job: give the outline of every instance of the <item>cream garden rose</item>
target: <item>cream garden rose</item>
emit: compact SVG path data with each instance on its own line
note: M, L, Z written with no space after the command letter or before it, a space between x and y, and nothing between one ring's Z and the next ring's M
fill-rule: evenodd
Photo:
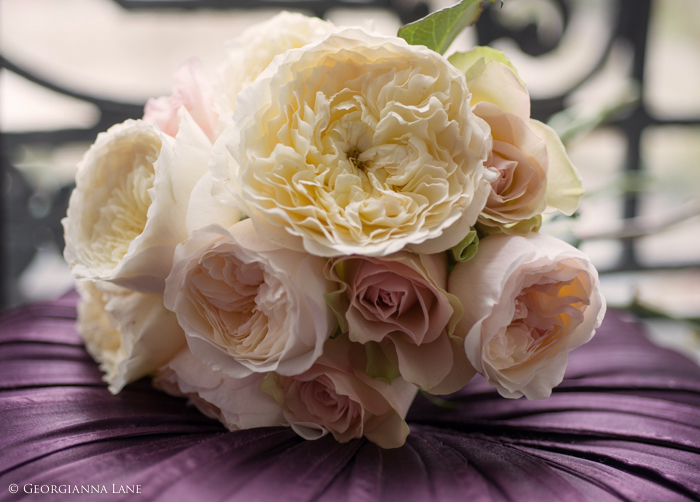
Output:
M389 380L399 372L404 379L426 391L438 394L445 394L459 390L475 373L465 355L462 336L455 332L455 327L462 314L461 304L456 297L446 292L448 269L447 254L420 255L404 251L386 257L344 256L329 260L325 275L339 284L340 289L327 297L337 314L343 331L347 332L351 341L362 343L375 359L369 375Z
M287 375L299 374L307 370L321 354L324 343L334 330L336 321L324 298L334 285L323 276L324 259L287 249L259 238L251 220L245 220L227 229L215 225L195 231L189 239L177 248L172 272L167 279L164 299L166 307L175 312L193 353L206 364L233 377L242 378L254 373L274 371Z
M186 397L205 415L219 420L230 430L236 430L270 426L287 425L280 406L271 396L262 390L262 384L265 374L256 373L244 378L233 378L222 372L214 370L194 356L186 346L170 361L162 367L154 379L154 385L172 395Z
M409 245L416 251L427 253L443 251L460 242L485 205L492 178L483 165L491 148L488 126L469 109L469 92L463 75L438 54L419 46L409 46L402 39L369 34L359 29L337 29L318 42L279 55L257 80L238 95L235 116L214 147L227 151L211 164L213 178L220 183L217 195L249 216L263 237L284 246L322 256L357 254L381 256L396 252Z
M217 106L225 122L231 119L226 119L236 108L235 99L242 90L254 82L257 77L269 66L275 56L285 53L287 50L300 48L321 38L334 27L332 23L313 17L309 17L298 13L282 12L267 21L247 28L240 36L229 42L226 60L219 68L217 86Z
M476 258L457 264L449 277L448 291L459 298L464 308L464 316L455 329L466 333L465 346L467 356L476 370L505 397L514 398L525 396L529 399L547 398L554 387L562 381L569 352L590 340L603 318L605 311L605 301L600 292L597 272L586 256L578 250L558 239L544 234L533 233L525 236L494 235L481 240Z
M116 394L127 384L153 373L161 366L169 361L185 344L185 336L177 321L176 316L164 307L162 295L145 294L131 291L107 282L79 281L77 285L81 300L78 304L77 330L83 339L87 350L94 359L99 362L110 391Z
M391 384L368 377L364 372L365 364L363 347L349 342L346 337L340 336L327 342L323 354L310 369L302 374L294 376L267 375L262 387L282 405L285 418L296 432L306 439L317 439L330 432L339 442L346 442L363 436L383 448L396 448L403 445L409 430L404 418L416 394L416 387L397 377Z
M86 154L78 168L76 187L71 196L67 216L63 221L66 245L64 255L77 279L106 280L133 290L153 294L162 294L165 280L170 271L175 246L188 237L188 209L193 213L189 219L196 226L204 216L218 222L238 221L239 211L228 208L220 215L222 207L216 206L209 189L196 192L204 199L190 200L193 190L207 172L207 166L211 151L211 143L186 110L180 109L181 124L176 139L164 134L155 126L139 120L128 120L99 135L95 143Z

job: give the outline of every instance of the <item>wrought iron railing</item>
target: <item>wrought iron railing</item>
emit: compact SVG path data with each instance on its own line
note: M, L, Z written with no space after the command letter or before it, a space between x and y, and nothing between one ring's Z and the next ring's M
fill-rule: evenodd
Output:
M13 165L17 150L24 145L43 145L54 146L77 141L92 142L98 133L119 122L142 116L142 104L117 102L78 92L58 85L24 68L17 62L1 57L0 62L3 68L47 89L93 104L100 112L100 120L91 128L19 132L2 131L1 153L3 209L2 243L0 260L4 265L0 282L1 305L7 305L20 299L13 290L18 277L30 262L36 250L36 239L52 238L57 248L63 249L63 236L60 221L65 214L71 186L62 187L49 201L36 200L37 196ZM410 0L113 0L126 10L211 9L247 9L272 8L303 9L322 17L330 10L338 7L355 9L370 8L388 9L397 14L404 24L428 14L430 3ZM618 0L613 11L615 19L608 43L599 60L585 76L561 94L532 101L532 116L543 121L565 109L567 96L585 84L603 64L614 43L624 40L633 52L632 77L639 82L639 89L644 92L646 49L653 0ZM649 112L643 96L625 115L612 119L608 124L622 132L627 141L625 168L628 172L637 172L643 167L640 159L642 133L650 126L669 125L699 125L700 117L689 119L659 119ZM477 26L478 44L485 45L504 37L515 41L523 52L537 57L554 50L561 39L544 41L535 34L536 25L531 24L514 29L501 23L494 4L488 4ZM637 256L635 236L619 235L624 250L617 265L603 272L645 269ZM640 199L635 191L624 195L622 217L632 220L638 216ZM562 14L564 35L571 20L571 0L550 0ZM699 262L666 266L673 267L700 266ZM43 209L36 211L37 203Z

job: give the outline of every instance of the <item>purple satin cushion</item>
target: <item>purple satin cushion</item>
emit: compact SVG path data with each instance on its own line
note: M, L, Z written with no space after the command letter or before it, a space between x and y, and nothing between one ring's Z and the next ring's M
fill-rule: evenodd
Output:
M330 435L318 441L304 441L288 428L268 428L231 432L180 400L152 389L148 380L137 382L113 397L107 390L97 366L86 353L74 328L76 295L72 294L53 302L36 304L14 310L0 319L0 500L55 500L264 501L538 501L700 501L700 368L680 355L655 346L644 337L639 326L625 313L610 311L593 341L572 353L565 380L546 401L504 400L478 376L441 407L419 396L407 416L412 431L404 448L386 451L363 439L339 445ZM98 495L26 494L23 490L52 486L103 486L108 493ZM114 492L139 485L140 495ZM19 493L11 495L9 485L18 484Z

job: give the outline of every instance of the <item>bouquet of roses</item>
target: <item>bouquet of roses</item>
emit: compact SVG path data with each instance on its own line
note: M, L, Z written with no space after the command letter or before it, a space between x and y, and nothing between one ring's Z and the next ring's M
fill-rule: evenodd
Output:
M232 430L287 424L304 438L314 439L330 433L341 442L364 436L386 449L402 445L409 431L404 418L418 390L437 395L457 391L478 372L505 397L545 398L562 379L569 351L590 340L605 311L596 271L584 254L558 239L537 232L544 212L574 213L582 191L579 177L554 130L530 118L530 96L513 67L500 52L482 46L446 59L441 55L459 30L476 19L480 6L476 0L468 0L401 29L398 37L383 36L358 28L340 28L319 19L286 12L248 30L232 43L217 78L210 82L196 60L177 71L172 96L149 100L142 120L129 120L101 133L80 164L65 223L66 259L79 283L78 329L114 394L142 376L153 375L156 387L182 397Z

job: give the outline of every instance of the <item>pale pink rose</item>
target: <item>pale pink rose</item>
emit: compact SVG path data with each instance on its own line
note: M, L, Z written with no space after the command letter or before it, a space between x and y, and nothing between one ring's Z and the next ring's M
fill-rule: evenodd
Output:
M559 137L550 127L530 118L530 96L525 86L501 53L489 48L477 47L472 51L462 54L463 61L452 59L466 74L468 87L472 93L470 101L474 114L489 124L493 140L493 149L485 166L498 171L499 178L491 184L491 192L478 221L485 233L492 233L499 230L510 234L524 234L539 226L541 213L558 210L570 216L578 206L578 201L583 192L580 175L569 159Z
M466 333L465 346L467 356L476 370L505 397L514 398L525 396L529 399L547 398L552 389L562 381L569 352L590 340L603 318L606 308L605 300L600 292L597 271L582 252L558 239L544 234L533 233L525 236L494 235L481 240L476 257L469 261L458 263L449 277L448 291L460 298L465 314L457 326L457 332Z
M298 434L306 439L318 439L329 432L341 443L364 436L383 448L395 448L403 445L409 430L404 418L415 396L417 388L398 377L390 385L383 381L370 378L362 370L365 364L363 348L348 341L346 337L340 336L327 342L323 354L309 370L300 375L288 377L272 374L267 376L263 388L277 399L284 411L284 416Z
M179 124L178 111L181 107L185 107L194 120L211 141L215 140L217 136L218 115L214 108L214 95L211 84L207 78L200 60L193 57L173 74L173 87L171 96L149 99L145 107L143 121L156 124L164 133L173 137L177 135Z
M233 378L219 371L215 371L194 356L186 346L172 360L162 367L153 380L154 386L172 395L189 398L189 402L195 406L205 415L219 420L230 430L235 430L269 426L286 425L280 406L271 396L262 390L262 384L265 374L256 373L241 379Z
M497 105L486 102L480 102L473 108L475 115L486 121L490 126L493 139L493 149L485 165L498 171L499 176L491 185L491 191L486 204L477 222L487 227L496 227L507 233L526 233L539 223L533 219L545 211L546 205L548 161L547 146L544 140L539 138L528 126L528 122L514 114L505 112Z
M326 260L304 253L288 250L260 238L250 220L245 220L225 229L215 224L195 232L176 249L172 271L166 280L164 299L165 306L174 312L185 333L189 347L198 358L214 369L240 379L251 374L273 371L288 375L298 374L309 369L322 352L324 343L334 330L336 322L332 312L325 302L324 295L332 291L333 284L322 275Z
M460 302L456 297L446 292L448 267L446 253L423 255L408 252L400 252L386 257L344 256L330 260L326 268L326 276L340 284L340 289L329 296L329 302L337 313L343 331L348 333L351 341L367 344L373 342L377 345L369 350L381 350L389 367L397 368L403 378L426 391L443 394L458 390L475 374L464 354L463 340L453 334L462 311ZM376 376L379 368L369 368L369 375Z

